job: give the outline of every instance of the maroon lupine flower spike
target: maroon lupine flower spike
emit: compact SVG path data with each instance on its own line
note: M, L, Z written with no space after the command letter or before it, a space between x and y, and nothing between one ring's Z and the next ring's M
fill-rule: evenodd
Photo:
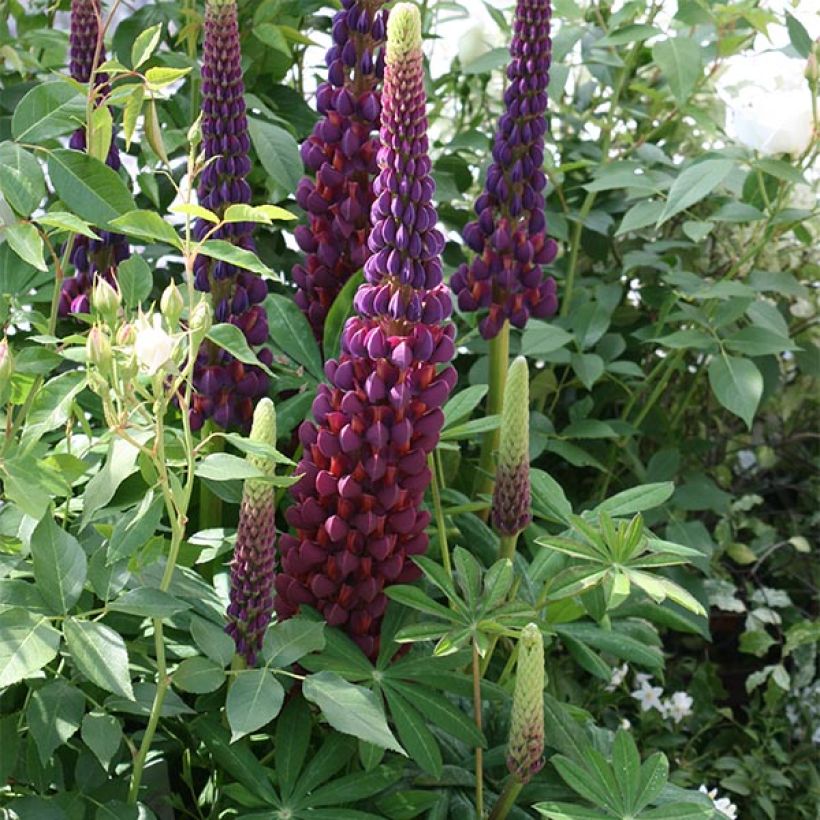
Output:
M479 329L484 338L491 339L499 333L506 319L521 329L531 315L542 319L553 314L558 306L554 279L543 277L542 266L553 262L557 252L557 244L547 236L544 209L545 174L542 170L551 49L550 30L551 0L518 0L511 46L511 61L507 70L508 84L504 97L506 109L499 122L492 151L493 161L488 171L485 189L474 207L479 218L465 227L463 234L466 244L478 254L469 265L462 265L452 278L451 285L458 298L459 307L465 311L489 309L488 314L479 321Z
M295 299L308 318L318 340L322 340L325 317L337 294L348 279L362 267L367 256L367 239L370 226L369 216L373 199L372 184L378 169L376 160L380 111L379 85L384 71L383 45L387 11L380 9L386 0L343 0L343 7L334 17L332 27L333 44L327 53L328 80L317 89L317 107L322 117L300 150L306 167L316 178L305 177L300 184L296 196L298 203L308 214L308 224L297 227L295 234L299 246L307 254L304 264L295 265L291 275L298 288Z
M206 166L199 178L198 203L221 217L230 204L250 204L251 190L245 178L252 167L248 155L250 146L242 75L237 10L234 0L209 0L206 9L202 69L202 139ZM255 401L268 392L269 379L260 368L243 364L209 341L200 347L194 377L195 393L192 404L191 427L198 430L209 417L222 428L237 427L247 430L250 426ZM267 296L267 285L261 277L228 263L200 255L194 262L195 288L212 294L215 321L240 327L252 349L260 346L268 340L267 315L261 304ZM210 234L209 238L225 240L245 250L254 251L253 223L237 222L225 224ZM194 237L199 240L212 230L214 224L199 219L194 227ZM263 349L257 354L266 366L272 362L271 350Z
M365 264L365 281L354 300L359 315L349 319L342 334L340 359L327 361L325 371L330 383L319 387L313 406L314 423L305 422L298 433L305 452L297 470L303 477L291 489L296 502L286 515L296 534L280 537L281 571L277 576L275 606L280 618L292 617L302 604L318 608L330 625L342 627L372 659L378 653L380 624L386 605L385 586L412 581L420 575L411 557L427 551L429 514L420 508L431 477L426 461L437 443L443 422L442 406L456 382L455 369L446 365L454 354L455 326L445 321L452 311L448 288L443 284L440 255L444 242L431 201L434 185L430 176L419 12L414 5L398 4L389 19L379 163L369 245L372 255Z
M110 285L116 285L116 266L130 255L128 243L122 235L106 231L98 231L99 239L91 239L78 235L74 237L70 258L76 274L63 280L58 307L58 316L65 317L72 313L88 313L90 308L90 298L95 276L103 277ZM72 0L70 24L70 72L73 79L83 83L90 82L93 73L95 54L98 66L107 59L101 43L98 50L100 9L98 0ZM69 144L71 148L80 151L86 151L86 136L84 127L72 133ZM105 163L117 172L121 166L119 151L113 139ZM94 81L101 93L107 93L107 75L99 73L94 76Z
M263 479L251 478L245 481L233 561L231 562L229 620L226 630L234 639L238 655L243 658L248 666L254 666L273 612L273 590L276 499L274 484ZM276 417L274 405L268 398L262 398L255 408L250 440L274 447L276 440ZM267 477L273 476L276 464L272 458L260 455L248 455L247 461Z

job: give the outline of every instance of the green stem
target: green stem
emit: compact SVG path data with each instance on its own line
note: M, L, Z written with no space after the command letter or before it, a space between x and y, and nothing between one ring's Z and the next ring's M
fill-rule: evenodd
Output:
M503 397L508 366L510 327L506 319L499 334L489 342L489 387L486 411L488 415L500 414L503 407ZM484 434L478 470L474 486L474 496L481 494L492 494L495 481L495 451L497 450L500 436L500 429L495 429ZM486 521L489 510L482 512L482 518Z
M448 577L452 580L453 576L442 505L440 491L437 467L435 459L435 454L431 453L428 457L428 464L432 475L431 488L435 518L436 522L441 560Z
M524 785L510 776L505 784L505 786L489 817L489 820L505 820L508 814L513 807L518 796Z
M222 501L209 487L205 481L201 479L199 491L199 526L201 530L216 528L222 526ZM203 450L207 453L219 452L224 448L224 438L215 435ZM201 433L203 441L213 432L214 426L210 419L204 426Z
M156 731L161 714L163 702L170 683L167 673L162 618L153 619L155 638L155 648L157 659L157 671L158 675L157 688L147 726L135 760L128 795L128 803L134 806L137 802L144 768L154 735Z
M508 559L512 561L515 555L516 546L518 538L518 532L514 535L500 535L500 542L499 557Z
M479 731L483 731L482 718L482 703L480 682L481 676L478 648L475 639L472 644L472 670L473 686L474 720ZM476 811L478 818L482 818L484 813L483 788L483 749L478 745L475 750L475 772L476 782L475 793Z

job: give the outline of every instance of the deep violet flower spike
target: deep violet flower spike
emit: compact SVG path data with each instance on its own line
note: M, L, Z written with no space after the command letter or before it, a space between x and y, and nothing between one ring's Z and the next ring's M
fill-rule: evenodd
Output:
M536 623L529 623L522 629L518 643L518 657L507 754L507 765L514 779L525 785L542 767L545 736L543 694L545 678L543 637Z
M297 242L306 255L304 262L293 266L292 277L298 288L294 299L306 315L318 340L322 340L326 315L338 293L351 276L362 267L367 255L367 239L370 227L369 214L373 199L372 186L377 170L378 129L380 112L380 85L383 74L382 52L387 12L381 8L386 0L353 0L345 3L332 20L333 45L327 53L328 79L317 88L316 104L321 117L300 150L309 175L303 179L297 191L298 203L307 211L308 223L296 231Z
M63 281L58 306L58 316L65 317L72 313L89 313L91 292L96 276L101 278L111 285L116 285L116 269L118 264L130 255L128 243L122 235L104 231L99 233L100 239L92 239L79 235L74 236L70 254L70 261L76 272ZM90 82L93 72L95 55L99 66L107 56L100 42L98 51L100 8L98 0L72 0L70 22L70 72L73 79L83 83ZM72 133L69 144L72 149L86 151L86 136L84 127ZM121 162L118 148L113 139L105 163L115 170L119 170ZM99 73L94 76L95 86L106 88L108 79L105 74Z
M231 204L250 204L252 190L245 179L251 168L249 156L250 145L242 73L237 9L234 0L210 0L206 6L202 68L202 143L205 165L198 182L198 203L221 216ZM250 425L255 401L267 393L270 380L261 368L240 362L210 341L200 347L194 374L195 392L190 416L192 429L199 429L208 418L221 428L237 427L246 431ZM267 296L267 285L261 277L228 263L200 255L194 261L194 284L198 290L211 293L216 322L233 324L241 330L252 350L268 340L267 315L261 304ZM210 236L229 242L245 250L254 251L253 223L225 223ZM200 219L194 226L194 235L200 239L213 228L212 224ZM270 350L263 349L257 353L262 364L269 365L273 359Z
M542 267L551 263L557 254L557 244L547 236L544 208L545 175L542 170L546 127L547 90L551 55L550 24L551 11L550 0L518 0L515 16L504 100L506 109L498 123L492 151L493 161L487 173L485 189L475 205L477 220L466 225L463 232L464 241L477 254L469 264L462 265L452 277L451 284L462 311L488 311L479 322L479 329L486 340L496 337L506 321L522 329L531 315L541 319L551 315L558 309L554 279L544 276Z
M526 359L519 355L510 366L505 386L500 440L492 507L492 519L495 529L501 534L511 536L516 535L532 521L531 508L531 493L529 467L529 373Z
M303 604L318 609L330 625L342 628L371 659L378 655L381 623L387 602L385 587L418 579L420 571L411 558L427 551L429 514L421 506L431 478L427 459L438 441L443 421L442 407L456 381L456 372L447 364L454 354L454 325L444 322L452 310L448 288L442 284L440 253L443 243L431 199L434 187L430 177L419 12L412 4L397 4L390 13L378 163L381 172L374 184L373 222L364 282L355 296L356 315L347 322L342 335L340 360L328 360L325 369L329 384L320 385L312 407L315 423L305 422L298 431L304 454L296 472L302 477L291 489L295 502L286 513L293 532L280 538L281 566L277 576L275 606L279 618L292 617ZM408 208L415 208L416 220L403 221Z
M275 519L275 489L272 483L259 478L245 479L236 543L230 574L230 600L226 630L235 641L237 654L243 657L248 666L254 666L273 612L272 594L274 571ZM249 440L274 447L276 442L276 417L274 405L269 398L263 398L257 403ZM271 457L249 454L246 460L266 477L274 476L276 463Z

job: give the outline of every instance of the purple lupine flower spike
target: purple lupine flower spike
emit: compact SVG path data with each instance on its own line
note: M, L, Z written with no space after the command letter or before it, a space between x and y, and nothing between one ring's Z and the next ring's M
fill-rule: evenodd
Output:
M322 117L300 150L306 167L316 178L304 177L297 191L297 201L308 214L308 224L297 227L295 234L299 246L307 254L304 263L295 265L291 275L298 288L294 299L306 315L318 340L322 339L326 315L337 294L352 274L361 269L368 254L367 239L370 227L369 215L373 199L372 184L377 172L378 129L381 106L379 91L384 69L382 49L385 33L387 11L380 9L386 0L344 0L342 9L334 16L332 27L333 44L327 53L328 80L317 88L317 107Z
M206 9L202 69L202 139L206 165L198 181L198 203L221 217L229 205L251 203L251 189L245 178L251 169L249 154L250 146L242 75L237 10L234 0L209 0ZM195 394L192 402L191 425L196 431L209 418L222 428L235 427L246 430L250 427L255 401L268 392L269 378L260 368L243 364L212 343L207 342L200 347L194 375ZM251 348L258 348L268 340L267 314L261 305L268 293L266 282L255 274L226 262L199 255L194 262L195 288L212 294L215 321L239 326ZM253 223L236 222L225 224L210 234L209 238L225 240L245 250L254 251ZM201 219L194 224L194 238L201 239L212 230L213 224ZM272 362L271 350L261 349L258 358L267 366Z
M122 235L100 230L98 240L78 235L74 237L70 258L76 274L63 280L58 307L58 316L65 317L72 313L89 313L91 291L97 275L112 285L116 285L116 269L119 263L131 255L127 241ZM72 78L83 83L90 82L94 69L95 54L98 66L105 61L105 51L101 44L98 51L100 9L98 0L72 0L70 24L70 70ZM86 151L86 135L84 127L72 133L69 144L73 150ZM105 163L117 172L121 166L119 151L113 139ZM108 92L107 75L99 73L94 76L95 84L103 94Z
M550 28L551 0L518 0L511 46L511 61L507 70L508 84L504 96L506 110L499 120L484 191L474 206L478 219L464 227L463 236L466 243L477 255L469 265L462 265L452 277L451 284L462 311L489 310L479 323L480 332L485 339L496 337L507 319L515 327L523 327L531 315L540 318L552 315L557 308L555 280L542 274L542 266L550 264L557 254L557 242L547 237L544 204L546 177L543 171L545 120L551 51Z
M242 656L248 666L254 666L273 612L273 588L276 498L274 484L262 478L250 478L245 480L233 560L231 566L227 632L234 638L238 655ZM276 440L276 417L274 405L269 398L261 398L254 412L250 440L274 447ZM276 464L273 458L260 455L248 455L247 461L267 477L273 476Z
M452 311L449 290L442 282L441 252L444 242L431 201L434 189L429 160L419 11L414 5L401 3L392 8L388 27L379 166L369 243L371 254L364 266L366 280L353 300L358 314L348 320L342 335L340 359L328 361L325 369L330 385L320 385L313 406L314 423L304 422L299 432L304 454L296 472L303 475L291 490L296 503L287 511L288 521L297 533L280 538L281 570L277 576L275 606L280 618L292 617L303 604L318 608L330 625L342 627L372 659L378 654L381 619L386 606L385 586L412 581L420 575L411 557L427 551L429 514L420 508L431 478L427 458L437 443L443 422L442 406L456 382L456 370L447 364L454 354L454 325L446 321Z

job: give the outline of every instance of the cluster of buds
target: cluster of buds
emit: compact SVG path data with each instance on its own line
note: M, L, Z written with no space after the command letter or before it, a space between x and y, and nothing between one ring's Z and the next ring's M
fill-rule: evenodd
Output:
M336 296L348 279L363 266L366 258L370 211L373 199L372 184L377 171L378 131L381 108L378 88L384 73L383 41L385 37L387 11L380 8L386 0L343 0L343 7L334 17L332 27L333 44L327 53L328 80L317 88L317 109L322 116L301 148L303 162L315 178L305 177L296 191L298 204L308 213L308 224L297 228L294 236L306 256L305 263L294 266L291 276L298 287L296 302L305 313L317 337L321 342L326 315Z
M250 145L242 73L236 0L209 0L206 7L202 75L202 132L205 166L198 183L198 203L221 217L230 204L250 204L251 190L245 178L251 169L249 154ZM195 394L190 417L192 429L199 429L209 417L222 428L235 427L247 430L250 426L255 402L268 391L269 381L262 369L242 363L214 344L206 343L200 349L194 376ZM267 296L267 285L263 279L230 263L200 255L194 261L194 281L196 289L212 294L215 322L233 324L239 328L252 348L264 344L268 338L267 315L261 304ZM194 235L198 241L206 237L227 241L245 250L254 251L253 223L235 222L225 224L214 230L212 223L202 219L195 222ZM270 365L273 357L269 349L262 349L258 355L264 365Z
M264 478L273 476L277 462L270 456L248 454L247 459L264 477L245 479L236 541L230 576L230 600L226 630L234 640L237 652L249 666L254 666L273 612L274 547L275 539L275 489L272 483ZM276 417L274 405L269 398L262 398L255 407L250 437L251 441L274 447L276 440Z
M63 280L58 306L58 315L65 317L72 313L88 313L90 309L90 294L96 277L100 277L115 285L117 265L130 255L128 243L122 235L107 231L100 231L98 240L79 235L74 237L69 259L75 270L74 275ZM105 61L105 52L100 41L100 9L98 0L72 0L70 23L70 72L73 79L86 84L93 79L96 87L106 91L108 78L104 73L94 73L95 67ZM69 145L73 150L86 151L86 133L83 127L72 133ZM121 162L118 148L112 139L105 163L115 171L120 170Z
M372 254L365 265L365 280L354 301L359 314L348 320L342 335L340 359L328 361L325 369L330 385L321 385L312 407L315 423L305 422L298 433L305 453L296 471L303 476L291 489L296 502L286 515L296 534L280 537L281 570L276 579L275 607L280 618L294 615L302 604L318 608L330 625L342 627L371 658L378 654L380 623L386 605L385 586L415 580L420 574L410 557L426 551L429 514L420 508L431 477L427 458L437 443L443 422L442 406L456 382L456 371L447 364L454 354L454 326L446 320L452 311L449 293L442 281L440 254L444 243L431 202L434 186L430 175L419 11L415 6L401 3L392 8L388 26L379 165L369 247Z
M522 629L518 643L518 657L507 753L507 765L514 779L521 784L525 784L542 768L545 737L544 732L544 711L543 694L545 677L543 637L536 623L529 623Z
M556 287L553 278L544 278L542 266L553 262L557 252L557 243L547 237L544 207L545 175L543 171L545 120L551 51L550 28L551 0L518 0L511 46L511 61L507 69L508 85L504 93L505 111L499 121L492 152L493 160L487 174L485 190L476 202L475 209L478 219L464 227L463 236L466 243L477 254L469 265L463 264L452 277L451 284L462 311L489 310L478 324L482 336L490 340L499 333L507 320L515 327L524 327L530 315L543 318L553 314L557 307Z
M509 369L505 387L500 440L492 505L492 521L496 530L504 536L515 536L532 521L529 464L529 373L526 359L520 355L514 360Z

